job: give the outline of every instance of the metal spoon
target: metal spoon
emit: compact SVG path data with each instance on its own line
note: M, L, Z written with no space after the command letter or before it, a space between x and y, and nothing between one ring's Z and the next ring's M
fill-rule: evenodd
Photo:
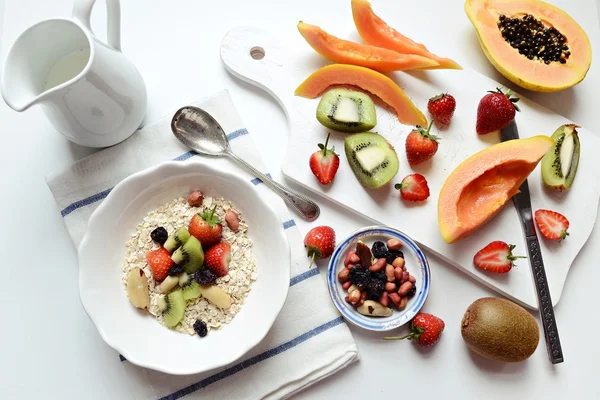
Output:
M257 177L303 216L307 221L314 221L320 215L320 209L318 205L303 195L294 192L271 179L240 158L232 152L226 135L219 123L207 112L197 107L187 106L179 109L174 115L171 122L171 129L175 136L186 146L200 154L211 156L228 156L247 168Z

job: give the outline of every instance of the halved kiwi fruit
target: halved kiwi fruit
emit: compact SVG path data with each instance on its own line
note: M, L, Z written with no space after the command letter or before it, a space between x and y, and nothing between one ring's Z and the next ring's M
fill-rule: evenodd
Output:
M185 227L181 227L171 235L168 237L163 246L166 250L172 253L178 248L184 244L190 237L190 233Z
M354 133L367 131L376 126L376 113L373 101L367 94L361 92L339 88L328 90L321 98L317 110L317 118L319 122L327 128L342 132Z
M580 143L577 131L578 126L573 124L561 125L553 134L551 138L555 141L553 145L543 158L541 164L542 177L545 184L553 189L561 191L568 190L572 185L578 168L580 153Z
M378 188L389 182L396 174L399 168L399 162L398 157L393 147L381 135L371 132L365 132L351 135L346 137L345 142L345 152L351 168L358 180L364 185L371 188Z
M183 298L186 300L191 300L196 298L200 296L201 292L200 285L196 281L193 276L191 276L184 272L179 278L179 285L183 293Z
M176 264L181 265L186 273L190 274L196 272L202 265L204 261L204 253L200 241L193 236L190 236L186 242L174 252L171 258Z
M186 307L186 302L183 296L182 290L175 290L166 296L162 297L158 300L158 306L162 313L165 323L168 328L174 328L183 318Z

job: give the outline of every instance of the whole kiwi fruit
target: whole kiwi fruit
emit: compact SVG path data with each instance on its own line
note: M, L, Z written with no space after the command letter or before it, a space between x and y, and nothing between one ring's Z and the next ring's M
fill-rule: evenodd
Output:
M487 297L476 300L470 305L464 314L461 325L461 334L469 349L483 357L492 360L504 362L520 362L530 357L535 351L538 345L540 336L538 323L525 309L511 301L499 298Z

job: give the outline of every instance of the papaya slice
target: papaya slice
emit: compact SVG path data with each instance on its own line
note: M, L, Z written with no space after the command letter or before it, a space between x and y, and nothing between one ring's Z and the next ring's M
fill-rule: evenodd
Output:
M519 191L520 187L554 143L549 136L539 135L528 138L511 140L493 145L472 155L457 166L446 179L440 191L438 202L438 224L441 235L447 243L452 243L466 237L484 225L500 212L504 205Z
M298 29L300 33L307 42L317 53L331 61L338 63L356 65L373 69L382 72L389 72L401 70L424 69L434 67L439 65L436 61L422 56L409 54L401 54L391 50L374 46L367 45L341 39L329 34L317 26L305 23L301 21L298 25Z
M366 0L352 0L351 4L354 23L359 34L366 43L375 46L389 49L404 54L412 54L427 57L437 62L437 66L425 68L428 69L462 69L461 66L450 58L442 58L430 52L425 45L418 43L403 35L389 25L373 12L370 2Z
M529 90L541 92L555 92L574 86L584 79L591 65L592 57L590 41L584 30L566 13L557 7L538 0L466 0L464 5L465 11L477 34L481 48L492 65L505 77L514 83Z
M333 85L347 85L356 86L378 97L384 102L394 109L400 122L409 125L427 126L427 119L400 87L389 77L381 73L365 67L345 64L332 64L323 67L314 72L301 83L295 91L295 95L307 98L315 98L322 94L327 88Z

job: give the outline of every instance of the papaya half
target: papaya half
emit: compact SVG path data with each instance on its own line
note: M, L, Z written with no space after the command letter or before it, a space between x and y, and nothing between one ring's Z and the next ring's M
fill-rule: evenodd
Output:
M584 79L591 65L592 53L590 42L586 33L574 19L561 9L539 0L465 0L464 9L477 34L481 48L492 65L506 78L523 88L539 92L555 92L574 86Z

